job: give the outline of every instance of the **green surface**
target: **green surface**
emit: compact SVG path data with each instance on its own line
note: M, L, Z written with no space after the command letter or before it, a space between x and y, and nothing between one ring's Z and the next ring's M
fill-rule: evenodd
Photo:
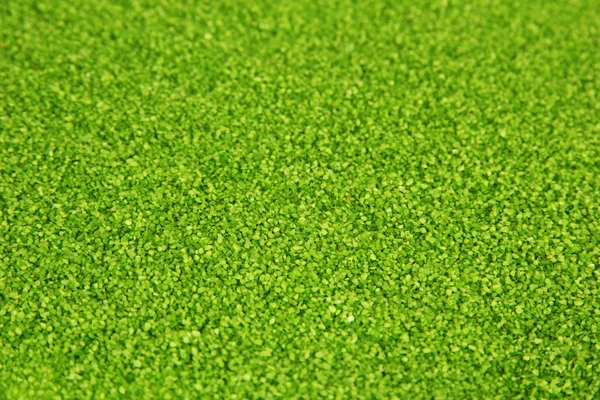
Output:
M600 3L596 1L259 1L130 1L0 0L0 399L174 398L566 398L589 399L600 397Z

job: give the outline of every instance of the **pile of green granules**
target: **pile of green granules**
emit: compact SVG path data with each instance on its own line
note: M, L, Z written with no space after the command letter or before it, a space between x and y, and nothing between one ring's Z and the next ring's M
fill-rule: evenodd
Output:
M0 399L543 399L595 399L600 395L600 3L596 0L437 0L433 1L351 0L313 1L299 0L1 0L0 5Z

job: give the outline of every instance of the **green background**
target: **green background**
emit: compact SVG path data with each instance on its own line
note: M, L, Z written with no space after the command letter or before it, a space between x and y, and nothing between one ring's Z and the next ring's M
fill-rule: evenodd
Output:
M0 395L10 399L193 398L594 398L600 394L600 5L599 1L303 1L129 1L3 0L0 5Z

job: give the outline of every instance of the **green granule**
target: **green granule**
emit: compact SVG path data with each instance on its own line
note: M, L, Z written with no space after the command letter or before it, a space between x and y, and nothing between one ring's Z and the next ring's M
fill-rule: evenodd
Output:
M517 1L483 0L388 1L224 0L0 0L0 398L13 399L290 399L477 399L598 398L600 391L600 3L596 0Z

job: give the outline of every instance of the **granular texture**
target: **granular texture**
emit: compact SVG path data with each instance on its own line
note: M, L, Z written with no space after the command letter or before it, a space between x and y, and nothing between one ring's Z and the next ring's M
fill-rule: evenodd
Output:
M0 398L13 399L264 399L598 398L600 389L600 3L596 0L517 1L483 0L390 1L224 0L1 0L0 5Z

